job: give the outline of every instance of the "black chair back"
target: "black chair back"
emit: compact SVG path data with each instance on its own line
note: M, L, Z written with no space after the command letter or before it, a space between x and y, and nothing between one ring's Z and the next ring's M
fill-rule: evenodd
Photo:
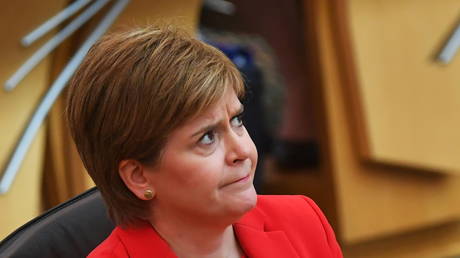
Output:
M98 190L95 187L53 208L22 226L5 238L0 244L0 257L16 258L59 257L68 258L85 257L101 242L109 235L114 228L114 225L107 215L106 207Z

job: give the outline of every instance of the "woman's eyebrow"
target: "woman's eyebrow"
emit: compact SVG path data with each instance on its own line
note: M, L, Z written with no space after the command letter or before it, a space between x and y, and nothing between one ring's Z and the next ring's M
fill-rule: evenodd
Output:
M213 122L212 123L201 128L197 131L194 133L193 133L191 137L194 137L203 133L206 132L213 130L218 127L218 126L222 121L224 119L220 119L220 120ZM244 112L244 107L241 103L240 106L235 112L232 112L231 119L236 116L239 115Z
M213 130L217 127L220 122L221 121L216 121L218 122L215 122L211 124L205 126L201 128L190 137L196 137L194 136L200 135L205 132L207 132Z
M235 112L231 112L233 113L231 116L232 119L233 117L241 114L244 112L244 105L242 104L240 104L240 106Z

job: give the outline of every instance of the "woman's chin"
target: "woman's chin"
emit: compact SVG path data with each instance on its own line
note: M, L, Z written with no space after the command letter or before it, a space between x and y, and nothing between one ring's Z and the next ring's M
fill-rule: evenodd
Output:
M256 206L257 202L257 195L255 190L253 186L246 188L245 190L238 193L233 196L232 197L232 213L233 213L238 216L242 216L243 215L247 212L251 210Z

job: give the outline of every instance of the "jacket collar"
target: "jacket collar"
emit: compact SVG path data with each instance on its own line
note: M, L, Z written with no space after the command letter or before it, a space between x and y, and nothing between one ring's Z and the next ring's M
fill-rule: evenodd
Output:
M244 215L238 222L234 224L234 229L241 246L248 257L261 257L268 258L291 257L295 258L299 256L283 231L278 230L272 231L267 230L265 226L266 216L261 210L256 207L256 208Z
M291 257L299 257L297 253L283 231L268 231L265 227L266 215L256 207L242 217L239 221L234 224L235 233L240 244L245 253L249 257L261 257L268 258ZM170 258L177 258L177 257L164 239L162 239L156 231L147 222L135 228L129 228L123 229L119 227L116 228L117 234L127 251L130 257L143 257L149 253L156 253L159 257Z
M123 228L117 227L117 234L124 246L129 256L134 258L139 257L144 257L148 254L155 254L159 257L170 258L177 258L177 257L164 239L163 240L155 230L149 223L145 222L136 227Z

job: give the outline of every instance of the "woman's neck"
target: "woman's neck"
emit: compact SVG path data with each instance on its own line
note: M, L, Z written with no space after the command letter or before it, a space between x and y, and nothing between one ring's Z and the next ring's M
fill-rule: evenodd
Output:
M170 216L165 217L160 213L156 212L154 217L150 222L158 233L170 246L178 257L183 258L187 258L192 257L196 258L200 257L225 258L240 258L243 253L239 245L231 224L227 223L213 223L202 218L200 219L186 218L182 217L176 219Z

